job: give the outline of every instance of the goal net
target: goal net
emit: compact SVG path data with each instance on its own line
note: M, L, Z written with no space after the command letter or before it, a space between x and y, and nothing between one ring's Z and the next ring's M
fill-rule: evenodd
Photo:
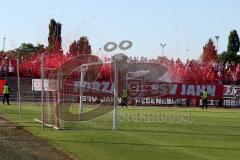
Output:
M48 77L48 81L47 90L44 95L44 123L56 128L63 129L117 129L119 120L120 125L127 126L133 122L149 122L176 121L184 118L190 114L184 112L180 118L175 113L169 112L168 114L160 112L151 111L151 107L146 107L147 110L121 110L118 114L117 107L121 100L123 89L128 89L128 105L148 105L148 102L154 102L165 105L171 99L165 98L169 93L170 88L168 86L167 82L160 82L156 80L167 72L166 68L159 64L152 63L128 62L119 56L108 61L100 61L97 57L86 55L87 56L81 55L70 60L61 66Z
M119 99L113 96L119 91L117 87L119 83L123 83L124 79L117 79L117 82L115 83L116 76L115 71L121 74L121 69L117 69L115 64L112 60L108 61L101 61L93 56L85 56L75 57L75 58L64 64L48 78L48 87L53 89L44 92L45 97L44 110L44 124L61 129L76 129L91 128L112 129L116 122L112 120L116 114L114 114L114 100L117 105L119 100Z

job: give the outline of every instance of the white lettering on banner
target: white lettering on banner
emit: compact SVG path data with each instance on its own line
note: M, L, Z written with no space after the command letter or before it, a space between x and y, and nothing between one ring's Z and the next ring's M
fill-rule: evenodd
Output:
M172 104L172 99L167 99L167 104Z
M54 80L44 79L44 91L54 91L56 90L57 82L58 81ZM42 91L42 79L32 79L32 91Z
M185 105L186 103L186 99L181 99L165 98L138 98L140 99L136 99L136 101L135 101L137 105L164 105L162 104L169 105L178 105L176 104Z
M151 99L150 105L151 104L156 104L156 99Z
M216 86L207 85L207 91L210 96L214 97L215 95L216 90Z
M224 99L223 101L223 105L229 107L240 107L240 99L236 99L230 98L232 99Z
M208 105L211 106L219 106L220 101L215 99L210 99ZM199 105L202 106L203 104L203 103L201 99L200 98Z
M136 101L136 104L140 104L141 103L141 99L136 99L135 103Z
M98 101L99 100L103 103L113 103L114 102L114 98L112 97L103 97L100 99L97 98L99 97L91 96L83 96L83 102L94 102L94 103ZM119 104L121 102L121 98L119 98L118 100Z
M82 88L86 88L87 90L88 91L92 89L92 86L90 82L83 82L83 84Z
M230 106L230 100L226 100L225 102L227 106Z
M97 102L98 98L96 97L92 97L93 102Z
M185 95L186 93L186 85L184 84L182 84L182 90L181 95Z
M86 96L83 96L83 101L86 102L87 100Z
M176 84L165 84L167 83L161 84L157 83L153 83L151 86L151 94L154 95L165 95L169 94L171 95L175 95L177 90L178 85Z
M188 85L187 90L187 94L185 95L190 95L195 96L195 90L194 85Z
M156 98L155 101L156 99L156 104L161 104L161 98Z
M112 102L112 98L110 97L106 97L105 100L106 103L111 103Z
M200 86L202 85L197 85L196 88L196 96L200 96L200 93L204 91L206 87L205 85Z
M85 101L91 102L92 99L91 96L87 96L87 100Z
M223 98L240 98L240 86L238 85L224 85L223 96Z
M187 95L188 96L200 96L200 92L204 90L206 87L205 85L188 85L182 84L182 88L181 95L183 96ZM207 91L210 94L208 95L214 97L216 94L216 86L214 85L207 85ZM196 86L196 90L195 91L195 86Z
M159 93L159 84L157 83L155 83L151 85L152 91L151 93L154 95L158 95Z
M219 97L221 86L211 85L200 85L188 84L168 83L159 83L153 82L155 83L137 84L135 85L135 89L130 88L129 90L129 94L134 97L136 95L137 95L141 94L143 98L144 97L168 96L171 97L175 96L176 97L184 97L182 96L191 97L199 97L201 92L206 89L211 97L215 97L218 92L218 97ZM84 92L103 93L113 93L114 87L113 83L109 82L83 82L82 86L84 90ZM74 84L74 91L77 92L79 91L79 87L80 85L79 81L75 81ZM143 91L138 89L143 88ZM239 92L239 97L240 95L240 90Z
M99 92L100 90L101 85L100 82L92 82L92 90L96 92Z
M160 84L160 95L167 95L168 93L168 87L169 89L168 84L164 83L165 84Z
M113 84L109 84L111 85L110 90L106 93L114 93L114 85Z
M98 92L107 93L113 93L113 90L114 86L109 82L85 82L85 80L82 84L81 88L83 88L85 92L90 91L95 92L100 93ZM74 92L78 92L80 88L79 85L80 87L80 81L75 81L74 84Z
M172 95L176 95L178 85L176 84L170 84L169 87L169 94Z
M150 104L150 98L146 98L146 104Z
M102 87L103 85L102 90L104 92L110 91L109 90L110 82L102 82Z
M162 104L167 104L167 99L162 99Z

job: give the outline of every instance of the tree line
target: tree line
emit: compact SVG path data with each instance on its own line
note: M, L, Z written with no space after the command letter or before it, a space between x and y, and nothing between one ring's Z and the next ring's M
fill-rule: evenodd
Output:
M23 59L28 57L32 55L33 54L38 54L41 52L45 52L49 54L58 54L63 55L62 44L62 38L61 34L62 28L62 24L58 22L57 22L53 19L51 19L49 25L48 45L46 47L42 44L33 45L32 43L23 43L17 48L16 49L5 52L7 54L12 57L15 57ZM78 40L74 40L69 46L69 50L67 54L74 57L83 54L91 54L92 52L91 46L89 42L89 39L85 36L81 36ZM5 53L2 50L1 53Z
M240 55L238 55L240 44L239 38L238 34L236 30L232 30L229 35L228 39L227 50L222 52L223 53L218 54L216 48L216 46L213 40L213 39L210 38L206 44L205 44L203 48L203 52L201 56L200 55L200 60L202 60L204 62L210 62L215 61L227 63L225 62L230 61L240 62Z

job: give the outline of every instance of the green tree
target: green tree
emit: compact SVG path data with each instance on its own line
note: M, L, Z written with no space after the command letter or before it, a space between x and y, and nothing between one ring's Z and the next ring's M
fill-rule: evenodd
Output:
M75 39L71 45L70 43L69 49L69 53L74 56L76 56L78 51L78 48L76 40Z
M223 51L225 52L221 52L223 53L219 54L217 58L219 62L220 61L224 62L231 61L235 61L239 58L238 57L235 53L229 52Z
M16 48L13 52L12 50L11 53L15 54L16 57L21 58L25 58L35 53L37 53L41 51L44 51L45 49L43 44L37 44L37 46L32 45L34 44L28 43L22 43L20 47Z
M212 39L210 38L207 44L205 44L205 46L203 48L203 52L200 58L203 62L208 62L215 61L217 57L217 52L216 48Z
M44 45L42 44L37 44L37 46L35 46L36 51L41 52L39 51L44 51L45 49Z
M231 31L229 36L228 39L228 43L227 50L229 53L233 53L237 54L237 53L239 50L240 43L237 31L236 30L232 30L234 31Z
M90 54L92 53L91 46L87 37L83 36L84 37L80 37L80 38L78 41L74 41L69 47L69 51L70 55L77 56L83 54Z
M58 52L61 50L61 41L62 43L61 32L62 24L58 23L53 19L50 20L49 29L48 43L48 47L49 51Z
M231 31L228 38L228 42L227 51L222 52L224 53L219 54L217 59L219 60L217 61L224 61L222 62L233 61L238 61L240 60L240 56L237 55L237 54L239 50L240 44L238 34L236 30L232 30L234 31Z
M20 47L16 49L15 50L16 55L18 58L22 58L22 57L24 58L36 52L37 52L37 50L33 44L29 43L22 43Z

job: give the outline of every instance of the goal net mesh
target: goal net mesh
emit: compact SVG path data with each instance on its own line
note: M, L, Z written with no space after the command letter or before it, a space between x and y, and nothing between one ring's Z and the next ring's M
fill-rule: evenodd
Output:
M49 125L61 129L72 129L95 128L109 129L112 128L113 114L112 114L114 98L114 64L110 61L101 61L97 58L93 56L79 56L60 66L58 70L51 74L47 80L47 88L44 94L44 122ZM82 97L82 106L80 101L80 97Z

